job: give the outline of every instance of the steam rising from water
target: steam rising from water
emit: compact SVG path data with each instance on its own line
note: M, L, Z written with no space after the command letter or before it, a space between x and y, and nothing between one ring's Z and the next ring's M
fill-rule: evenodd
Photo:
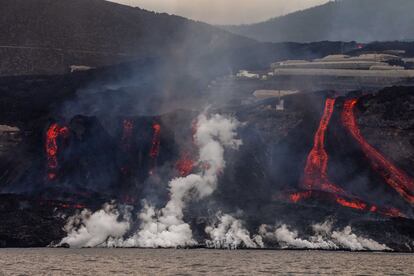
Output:
M89 210L85 209L80 213L69 218L64 230L69 234L61 242L61 244L66 243L75 248L84 247L95 247L103 245L107 241L108 237L121 238L128 230L130 226L130 220L129 216L125 216L122 221L119 222L120 214L113 204L105 204L103 208L93 213Z
M120 239L129 227L129 222L125 222L121 231L110 232L106 227L102 227L102 231L93 227L86 227L92 224L106 226L106 222L110 221L116 225L117 212L111 212L99 211L89 216L81 216L82 226L78 229L71 227L67 227L68 237L61 241L73 246L95 246L111 237L109 244L126 247L167 247L190 246L198 244L192 237L192 231L190 225L185 222L183 211L189 201L195 201L211 195L216 188L218 176L225 166L224 155L224 148L230 148L237 149L242 143L237 137L236 131L240 124L237 120L216 114L210 117L203 114L198 117L197 130L195 136L195 142L199 149L199 157L198 164L201 170L197 173L173 179L169 182L170 198L164 208L158 210L148 202L144 202L144 208L138 216L141 222L139 231L126 240ZM94 220L101 217L104 222ZM94 236L101 237L96 242Z
M205 232L209 235L211 240L206 241L207 247L214 248L236 249L241 247L252 248L263 248L264 246L261 236L257 235L251 238L249 231L243 227L243 222L237 219L230 215L226 214L224 215L218 216L219 222L215 225L210 226L206 227Z
M314 235L306 239L299 238L298 232L294 230L290 230L288 226L284 224L281 226L276 228L263 225L260 228L259 233L265 241L273 241L278 243L283 248L317 249L346 249L354 251L361 251L365 250L378 251L392 250L390 248L371 239L360 237L353 233L350 226L345 227L343 230L333 230L332 222L326 220L324 223L312 225Z
M224 152L226 148L237 149L242 143L237 137L236 129L241 125L237 120L216 114L211 116L203 114L198 117L197 128L194 139L195 143L199 149L198 172L187 176L172 179L169 183L170 199L163 208L158 209L150 202L143 200L143 208L138 215L140 225L137 231L128 237L124 238L134 222L131 215L132 211L126 207L117 209L113 204L106 204L102 209L93 213L89 210L85 210L69 219L65 228L68 235L60 243L66 243L73 247L94 247L98 246L115 247L184 247L197 245L198 241L194 239L190 224L185 221L184 211L188 204L210 196L217 188L218 177L225 167ZM300 238L298 232L290 229L284 224L278 227L266 225L261 225L257 234L251 235L245 226L243 221L231 215L218 213L213 223L204 229L209 238L206 242L207 247L232 249L241 248L262 248L275 245L279 248L328 249L369 250L381 251L390 250L387 246L370 239L358 236L352 232L352 228L348 226L343 229L333 229L333 223L329 221L311 226L314 233L311 237Z

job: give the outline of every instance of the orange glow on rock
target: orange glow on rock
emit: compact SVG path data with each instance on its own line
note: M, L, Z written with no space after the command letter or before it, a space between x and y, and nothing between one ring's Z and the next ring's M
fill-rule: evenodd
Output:
M312 191L308 191L304 192L291 193L289 197L291 202L296 203L297 203L302 200L310 198L312 195Z
M123 132L121 142L122 149L126 152L130 150L131 148L131 141L133 133L134 125L134 124L133 120L129 119L124 119L123 122Z
M319 127L314 137L314 145L311 151L308 156L304 173L304 180L303 182L306 189L313 190L318 190L330 192L335 193L345 193L342 189L329 181L327 173L328 161L329 158L324 146L326 133L329 123L333 113L335 103L335 99L327 98L325 104L324 112L320 122Z
M365 210L367 206L368 205L360 201L356 200L347 200L343 198L339 197L337 197L336 200L337 203L345 207L361 210Z
M187 152L185 152L177 162L176 164L176 168L180 176L184 177L190 174L194 168L195 165L194 162L190 156L191 155Z
M151 168L149 172L150 175L153 175L156 165L157 159L159 155L160 146L161 130L161 125L158 123L153 123L152 127L153 131L153 135L152 140L151 147L149 155L151 159L152 165L151 163Z
M382 154L368 143L361 134L357 122L354 110L357 103L357 99L350 99L345 102L342 114L342 122L352 136L359 144L366 157L370 162L372 167L386 182L390 186L398 192L405 200L411 204L414 204L414 181L404 172L398 168L384 157Z
M57 179L58 159L58 153L59 149L58 144L58 137L67 138L69 135L69 129L66 127L60 127L57 123L53 123L49 128L46 133L46 140L45 147L47 158L47 170L48 168L47 178L51 181Z

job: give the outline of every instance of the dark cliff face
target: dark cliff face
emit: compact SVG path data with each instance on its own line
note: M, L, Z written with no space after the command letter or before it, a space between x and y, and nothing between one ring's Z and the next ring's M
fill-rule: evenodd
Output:
M14 140L2 140L1 168L2 190L25 195L25 199L13 194L4 198L5 210L3 220L7 220L9 215L31 219L13 220L1 231L3 246L43 246L62 237L62 214L70 214L79 208L87 207L95 209L111 199L140 207L140 199L150 196L161 203L168 199L167 180L179 174L176 163L182 156L183 151L188 151L192 159L191 127L198 113L185 111L177 111L158 116L127 116L108 119L103 124L102 118L77 115L64 120L57 117L55 111L49 111L36 118L21 114L13 123L13 116L8 117L8 124L20 126L21 132ZM328 193L322 192L317 197L294 204L289 199L289 193L301 190L306 159L313 145L315 132L320 122L325 98L335 96L331 91L311 94L302 94L286 97L284 112L267 108L275 104L275 100L267 100L254 104L218 111L232 113L245 124L238 132L244 143L238 152L226 152L227 166L220 178L218 189L212 197L213 205L207 201L191 207L186 211L186 216L192 218L203 218L216 208L230 212L243 210L248 227L253 231L262 223L274 224L275 220L290 224L305 234L312 223L322 221L328 217L336 219L339 226L352 225L356 232L388 244L395 250L410 250L404 244L411 240L412 220L400 218L392 219L376 213L339 206ZM359 97L356 113L362 133L366 140L407 173L411 175L412 161L409 154L412 150L411 140L410 111L413 100L411 87L395 87L364 96L360 93L349 95ZM351 194L371 204L392 205L411 217L413 209L373 171L359 147L341 125L341 114L346 97L338 97L331 121L327 130L326 149L329 156L328 173L330 180ZM45 151L45 134L53 121L70 128L70 137L59 140L59 170L56 179L47 179L47 157ZM155 162L151 155L154 136L154 124L159 124L161 129L159 153ZM19 235L28 235L23 240L10 231L11 225L19 230ZM125 120L133 124L133 131L129 133L125 128ZM151 171L155 168L160 178L151 178ZM30 232L37 219L41 221L34 232ZM15 209L16 204L27 207ZM200 221L195 220L194 230Z
M360 104L359 124L364 135L370 143L390 158L399 166L403 168L408 174L412 175L412 169L414 165L414 95L407 89L397 87L385 89L374 96L369 95L361 99Z

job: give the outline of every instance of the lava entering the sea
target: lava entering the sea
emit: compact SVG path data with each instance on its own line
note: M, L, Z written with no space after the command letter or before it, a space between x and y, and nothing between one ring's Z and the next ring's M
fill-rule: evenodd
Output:
M382 176L385 181L402 196L405 200L411 204L414 204L414 180L401 170L389 161L377 150L368 143L361 134L357 122L354 110L358 100L356 99L350 99L345 102L341 118L343 124L355 140L357 141L365 155L370 162L372 167L378 174Z
M59 137L67 138L69 135L69 130L67 126L61 127L57 123L53 123L48 129L46 133L46 140L45 147L47 158L47 176L48 180L54 180L57 178L58 162L58 157L59 145L58 141Z

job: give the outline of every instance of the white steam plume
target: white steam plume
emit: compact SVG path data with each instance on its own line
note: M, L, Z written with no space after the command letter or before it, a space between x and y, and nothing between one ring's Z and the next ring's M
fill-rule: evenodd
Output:
M210 236L210 240L207 240L206 243L207 247L213 248L236 249L241 247L250 248L263 248L264 246L261 236L257 235L251 238L249 231L243 227L243 223L239 220L230 215L226 214L224 215L218 215L219 222L215 225L206 227L205 232Z
M236 149L243 143L237 137L237 129L241 124L233 118L228 118L218 114L210 116L203 114L198 117L195 142L199 150L199 158L198 163L200 172L183 177L175 178L169 182L170 199L160 211L144 200L144 208L138 216L141 223L139 230L133 235L126 239L121 238L128 228L129 222L117 222L117 214L99 211L82 219L83 223L89 226L86 237L74 228L67 228L68 236L63 240L72 246L95 246L106 241L106 246L130 247L179 247L192 246L198 243L193 239L190 225L184 221L184 215L183 211L189 201L199 200L212 194L216 188L219 173L225 168L224 153L225 147ZM96 231L94 225L102 225L106 226L112 223L114 227L122 225L122 231L110 232L111 227L103 227L109 231ZM99 218L106 220L101 222ZM97 241L89 242L96 239Z
M224 153L224 148L227 147L237 149L241 144L241 140L236 139L237 134L236 131L240 124L237 120L221 116L217 114L209 117L203 114L198 117L197 126L197 130L195 134L195 142L199 149L199 158L198 163L202 169L199 173L189 175L185 177L176 178L170 181L169 186L171 198L164 208L157 212L155 208L147 205L143 210L139 216L142 221L139 231L132 237L125 241L125 246L153 247L167 247L190 246L198 244L192 237L192 231L190 225L184 222L183 217L184 217L183 210L189 200L198 200L212 194L216 188L217 184L218 174L225 168Z
M128 230L130 225L129 221L129 217L123 217L123 221L118 221L120 215L117 209L111 204L105 204L102 209L93 213L89 210L86 209L79 213L69 218L64 230L69 234L60 243L60 245L65 243L74 248L104 246L105 242L110 238L121 238Z
M361 251L365 250L376 251L392 250L390 248L371 239L360 237L353 233L350 226L345 227L343 230L332 231L332 222L327 221L321 224L316 224L312 226L314 233L315 234L307 239L299 239L297 231L289 230L288 226L284 225L276 228L270 227L266 225L262 225L260 228L259 233L262 237L264 241L276 242L283 248L319 249L345 249L355 251Z

